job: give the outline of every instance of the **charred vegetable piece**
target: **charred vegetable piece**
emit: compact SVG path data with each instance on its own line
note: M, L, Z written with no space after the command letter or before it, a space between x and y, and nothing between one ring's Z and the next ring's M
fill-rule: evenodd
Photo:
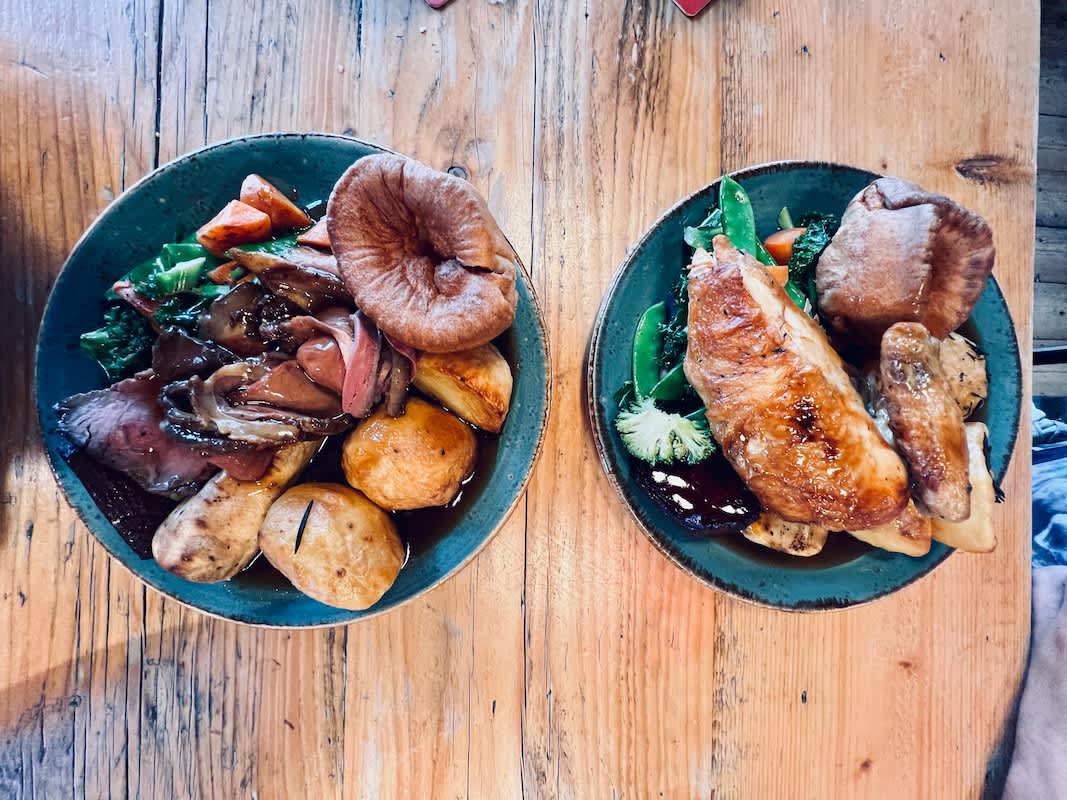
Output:
M898 518L875 528L866 530L849 531L850 535L861 541L884 550L901 553L914 557L920 557L928 553L931 545L932 522L929 517L921 513L913 501L909 501L908 505Z
M988 396L988 379L985 355L979 351L976 345L958 333L953 332L941 342L940 353L941 366L949 385L949 390L960 407L965 420L971 416Z
M970 517L960 522L949 522L936 519L932 520L934 539L962 551L981 553L994 551L997 542L992 520L996 495L996 491L986 458L988 430L984 423L975 422L965 424L969 458L969 480L972 488Z
M748 540L780 552L795 556L810 557L818 554L824 547L828 533L827 529L808 524L788 521L770 511L764 511L758 519L743 530L743 534Z

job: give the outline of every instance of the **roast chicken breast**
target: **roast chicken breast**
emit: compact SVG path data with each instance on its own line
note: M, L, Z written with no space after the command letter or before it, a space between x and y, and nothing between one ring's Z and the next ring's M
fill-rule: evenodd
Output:
M966 520L970 514L970 492L968 450L962 412L954 397L941 365L940 344L921 323L901 322L890 327L883 336L881 345L880 382L894 439L910 468L915 500L932 515L943 520L956 522Z
M878 433L839 358L819 326L796 306L759 262L734 248L725 236L714 239L714 255L689 268L688 348L684 368L687 378L706 403L708 423L726 458L767 509L790 521L807 523L834 530L865 530L890 522L903 511L909 499L907 470L898 454Z

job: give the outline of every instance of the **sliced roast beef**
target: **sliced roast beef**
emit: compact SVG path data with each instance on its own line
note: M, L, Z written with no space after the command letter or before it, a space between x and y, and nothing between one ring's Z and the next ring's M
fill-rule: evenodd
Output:
M296 360L284 362L271 369L256 381L235 391L232 396L236 403L262 403L318 417L334 417L341 413L340 399L337 394L313 382L305 373Z
M258 450L254 449L246 449L233 453L210 453L206 456L210 462L224 471L234 479L244 481L252 481L259 480L264 475L274 459L275 450L267 449Z
M296 353L297 361L308 376L315 382L340 394L342 390L344 378L344 361L337 343L335 339L325 335L309 338L300 345Z
M414 370L414 352L403 346L394 348L362 312L351 314L342 308L330 308L315 316L297 316L278 325L286 335L299 342L314 341L324 335L331 337L342 357L344 372L341 388L342 410L355 417L367 416L383 396L387 396L389 412L395 415L403 414L404 398ZM308 363L322 344L317 344L297 357ZM314 380L317 373L316 366L304 367ZM324 367L325 379L333 381L335 375Z
M157 377L142 373L108 388L75 395L57 405L62 434L100 463L129 475L148 491L178 499L193 494L215 469L199 452L168 437L159 427L164 415L157 399L161 384Z
M148 491L178 500L193 493L220 467L239 480L259 480L273 460L273 451L246 449L223 456L172 438L161 429L164 413L158 396L163 382L149 370L110 387L72 396L56 406L61 432L76 446L99 463L126 474Z

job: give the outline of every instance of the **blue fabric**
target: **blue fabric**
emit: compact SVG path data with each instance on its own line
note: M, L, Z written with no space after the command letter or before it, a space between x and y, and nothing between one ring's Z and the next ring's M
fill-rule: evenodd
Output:
M1033 538L1033 566L1067 565L1067 457L1056 460L1035 464L1033 468L1032 492Z
M1035 406L1033 410L1032 432L1034 437L1035 453L1032 476L1033 566L1038 567L1056 565L1067 565L1067 450L1063 454L1051 449L1044 451L1054 457L1049 460L1039 458L1042 449L1067 441L1067 423L1047 416L1044 410Z

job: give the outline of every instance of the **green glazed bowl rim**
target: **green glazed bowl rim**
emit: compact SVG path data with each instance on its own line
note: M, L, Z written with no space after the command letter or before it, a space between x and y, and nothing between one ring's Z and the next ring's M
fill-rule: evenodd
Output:
M309 630L351 625L384 615L423 597L459 573L480 554L509 520L523 497L543 449L551 413L554 372L545 318L531 275L514 247L519 266L519 277L528 293L536 326L536 337L541 343L544 353L543 411L540 418L537 438L530 457L528 469L516 485L512 499L493 527L475 547L454 566L417 591L389 606L378 608L374 606L351 618L307 624L250 620L201 607L141 574L134 566L137 556L117 551L100 536L82 508L83 503L72 496L73 491L86 491L80 479L74 476L68 482L59 469L55 459L62 458L49 446L44 434L46 411L38 395L42 343L40 334L49 315L57 313L56 288L68 267L75 261L86 242L116 208L130 201L137 190L169 173L183 168L186 163L212 151L255 140L307 139L334 140L356 144L376 152L403 155L394 150L354 136L324 132L277 131L235 136L214 142L184 153L152 170L127 187L94 218L73 245L51 287L41 317L34 361L33 401L37 410L38 434L51 471L66 500L86 528L112 559L143 584L185 607L209 617L249 627L276 630ZM88 503L95 508L95 502L88 498Z
M615 492L642 532L658 551L683 572L703 585L754 606L785 612L813 613L843 611L867 605L895 593L929 575L956 550L947 547L921 570L897 584L859 600L839 603L792 605L770 602L754 595L743 593L734 585L705 570L696 570L672 548L668 538L655 531L651 523L643 517L629 496L614 467L606 440L607 425L600 408L601 384L598 367L602 354L601 339L606 319L620 286L631 270L647 241L683 207L714 189L727 174L740 182L766 174L797 169L852 170L870 175L872 180L883 176L864 168L842 163L809 159L783 159L749 166L728 173L682 197L656 218L627 253L614 275L601 301L590 336L585 377L587 413L590 417L592 434L600 464ZM1015 373L1020 376L1022 367L1015 324L996 278L991 275L988 284L1002 305L1010 323L1011 353ZM1002 468L992 476L998 487L1006 474L1017 442L1021 412L1021 396L1009 423L1011 432Z

